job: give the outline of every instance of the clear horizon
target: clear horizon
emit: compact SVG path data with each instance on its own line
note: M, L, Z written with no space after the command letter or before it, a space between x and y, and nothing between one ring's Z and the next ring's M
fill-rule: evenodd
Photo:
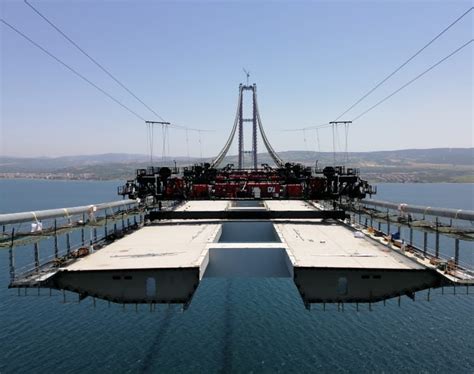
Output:
M200 135L189 131L187 142L184 130L169 129L169 157L201 157L215 156L228 138L234 119L239 83L245 82L244 67L251 71L250 83L257 82L260 114L268 137L277 152L291 150L318 151L316 131L286 132L281 130L318 125L334 119L436 35L472 6L470 1L436 2L231 2L68 2L31 1L34 6L164 118L175 124L214 131ZM0 154L13 157L54 157L113 153L148 154L145 124L105 96L91 87L2 24L1 29L1 101ZM473 79L472 44L351 125L348 144L348 152L441 148L473 148ZM0 6L1 18L13 25L145 118L155 120L153 115L81 54L23 2L2 2ZM342 119L352 119L472 38L472 11ZM319 133L322 152L332 152L331 129L321 129ZM157 159L162 154L161 129L156 129L155 152ZM344 151L344 133L341 128L335 145L338 151ZM235 141L231 152L237 153ZM245 142L249 144L250 128Z

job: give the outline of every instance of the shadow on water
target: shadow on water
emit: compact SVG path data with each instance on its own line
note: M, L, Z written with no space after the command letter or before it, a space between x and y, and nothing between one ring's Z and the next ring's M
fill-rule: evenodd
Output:
M173 311L171 308L167 308L164 318L157 331L155 336L150 345L141 363L139 370L140 373L144 373L148 372L152 369L153 363L159 355L159 352L161 347L162 341L166 333L170 326L172 320L173 315Z
M223 339L222 343L223 347L222 356L222 364L221 373L228 373L232 372L232 337L233 333L232 329L232 301L231 297L232 281L231 279L226 279L225 297L224 306L224 314Z

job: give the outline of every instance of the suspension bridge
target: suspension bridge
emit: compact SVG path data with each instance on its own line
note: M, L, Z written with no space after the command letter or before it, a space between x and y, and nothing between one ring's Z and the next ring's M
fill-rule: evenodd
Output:
M257 86L240 84L236 117L229 137L223 148L211 162L183 168L153 167L137 170L136 178L117 188L123 200L99 205L0 215L0 224L3 228L0 245L9 251L10 271L10 287L21 293L33 288L40 294L41 289L70 291L78 295L79 300L89 297L122 304L149 304L151 309L158 303L177 303L187 307L201 281L209 277L269 277L292 278L306 308L316 303L364 303L368 304L404 296L414 298L417 291L442 287L466 287L466 293L474 282L472 264L460 262L460 241L474 241L474 232L468 224L474 221L474 211L458 211L383 202L366 198L376 193L376 189L360 177L358 170L340 166L314 167L284 162L273 149L264 131L257 103ZM252 134L251 168L244 168L244 127L250 122ZM275 165L258 165L257 138L259 133ZM238 165L220 166L236 136L238 143ZM252 118L243 118L243 94L248 91L252 94ZM34 261L19 268L17 264L28 247ZM454 241L452 249L440 244L439 236L451 237ZM413 231L422 233L424 239L422 247L413 242ZM428 235L436 237L435 251L428 251ZM405 239L402 227L410 231ZM17 229L26 223L29 230Z
M330 127L333 133L334 164L318 167L285 162L273 148L265 132L257 100L257 85L247 82L239 85L236 114L230 134L221 151L209 162L182 167L155 166L153 133L155 125L162 126L163 158L169 150L167 128L185 130L187 144L189 131L197 131L200 141L203 130L174 124L163 117L31 4L25 2L32 10L151 113L157 119L149 120L45 48L12 24L2 19L3 25L41 51L139 120L146 123L149 138L150 167L136 170L136 176L117 188L122 200L101 204L42 211L0 214L0 248L9 251L10 287L20 293L54 291L77 294L78 299L101 299L120 304L148 304L151 311L159 303L189 305L203 278L224 277L275 277L292 279L307 309L314 303L369 304L406 296L414 300L417 291L451 287L454 291L467 293L474 282L474 263L464 260L462 250L472 251L472 245L462 249L461 243L471 243L474 239L474 211L427 207L374 200L376 189L360 176L359 169L336 165L336 134L339 126L344 125L347 152L347 136L350 125L473 43L469 40L349 121L341 119L474 9L469 9L332 121L291 131L309 131L318 129ZM260 164L258 158L259 135L274 165ZM221 165L236 139L238 148L237 164ZM244 143L246 125L251 125L251 147ZM244 110L244 97L251 94L251 111ZM251 156L250 168L246 166L245 155Z

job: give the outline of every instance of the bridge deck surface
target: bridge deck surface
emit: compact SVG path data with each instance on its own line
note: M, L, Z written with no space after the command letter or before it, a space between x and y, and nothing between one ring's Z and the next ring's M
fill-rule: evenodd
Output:
M281 211L289 211L310 210L315 210L315 207L305 201L297 200L265 200L265 204L268 210Z
M229 200L195 200L193 201L189 201L180 206L175 210L179 211L219 211L226 210L229 205Z
M137 231L116 241L96 252L75 262L66 268L71 271L102 270L133 269L168 268L178 268L199 266L201 261L201 254L214 239L218 233L220 224L184 225L154 226L144 227Z
M294 266L321 268L422 269L423 266L375 241L365 237L359 238L354 235L354 231L340 223L330 223L312 219L310 224L290 220L283 223L274 220L274 225L283 243L214 243L221 227L219 222L189 222L188 224L176 221L169 221L168 224L147 226L68 266L69 271L161 268L179 268L199 266L209 247L250 248L285 248ZM230 209L231 202L224 200L210 201L189 201L176 209L180 211L217 211ZM279 211L286 210L313 210L317 208L304 201L290 200L274 201L268 200L263 204L267 209Z
M326 268L363 268L372 269L376 268L385 269L423 269L423 267L413 261L366 237L357 238L355 232L339 223L330 224L326 223L314 224L289 224L275 224L275 228L293 256L294 260L294 266Z

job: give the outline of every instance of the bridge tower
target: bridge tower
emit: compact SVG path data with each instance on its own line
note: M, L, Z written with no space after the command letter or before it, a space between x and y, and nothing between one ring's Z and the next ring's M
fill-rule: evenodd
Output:
M237 111L233 127L230 135L224 147L212 162L210 166L216 167L221 163L229 150L238 129L238 168L241 169L244 167L244 155L250 153L252 156L252 165L253 169L258 169L257 146L258 131L260 131L264 145L275 163L279 167L283 167L284 163L273 149L268 140L264 131L258 108L257 97L257 88L256 84L251 85L247 84L239 84L239 93ZM246 91L250 91L252 95L252 118L244 118L243 103L243 96ZM244 142L244 135L245 123L252 123L252 151L245 151Z
M257 121L256 98L256 84L251 85L247 85L239 84L239 122L238 126L239 130L238 139L239 144L238 155L238 168L241 169L244 167L244 154L247 153L244 148L244 123L248 122L252 122L252 152L251 150L253 168L256 169L258 164L257 157ZM252 118L243 118L243 97L245 91L252 91Z

